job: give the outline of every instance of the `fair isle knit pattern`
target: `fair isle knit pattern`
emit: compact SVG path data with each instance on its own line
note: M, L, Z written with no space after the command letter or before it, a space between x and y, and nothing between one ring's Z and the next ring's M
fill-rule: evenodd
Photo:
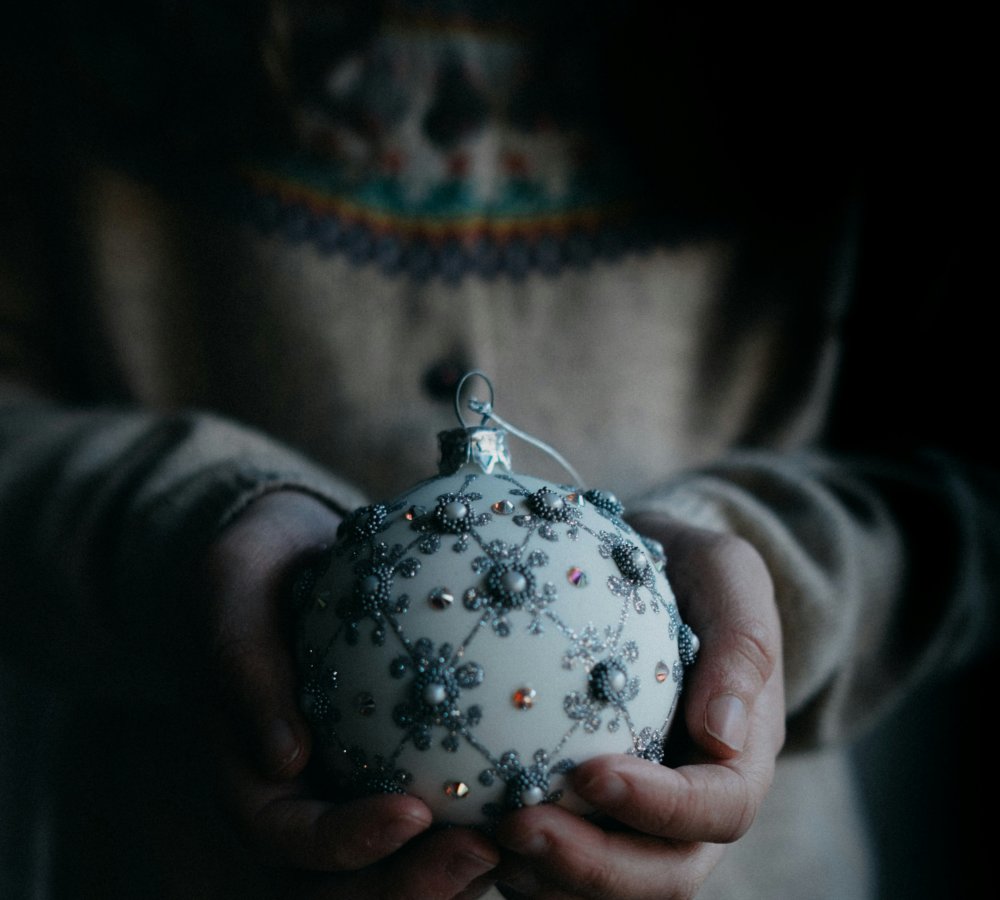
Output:
M648 226L635 226L639 188L622 153L601 136L594 114L578 98L587 93L585 47L577 47L545 65L556 69L548 96L538 88L539 47L530 40L526 18L536 16L525 3L511 3L499 14L477 14L478 4L393 3L372 42L330 65L318 82L300 96L294 117L300 151L295 157L253 162L239 172L244 210L260 225L385 272L458 280L465 274L521 276L534 269L549 273L641 248L648 240ZM566 91L578 97L567 115Z

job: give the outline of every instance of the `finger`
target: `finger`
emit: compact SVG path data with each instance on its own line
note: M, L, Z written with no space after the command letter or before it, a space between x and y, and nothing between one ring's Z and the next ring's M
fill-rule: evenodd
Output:
M266 780L232 756L222 771L224 801L243 840L262 862L270 866L329 872L359 869L383 859L429 828L432 821L431 811L417 798L401 795L382 795L340 803L331 803L313 796L300 781L279 783Z
M542 806L520 811L502 822L497 834L501 845L530 859L543 886L540 895L547 896L546 886L550 884L571 896L587 898L627 898L637 900L693 897L723 851L719 844L667 843L660 839L631 832L607 832L582 818L554 806Z
M554 885L551 881L544 883L539 875L526 867L524 873L516 878L506 881L498 879L497 884L506 900L551 900L579 900L579 895L575 893L569 893Z
M399 897L434 900L452 899L477 882L482 885L483 877L494 870L500 860L500 851L496 844L479 832L465 828L446 828L433 831L404 849L382 876L382 898Z
M495 872L497 885L506 900L525 900L543 897L547 900L567 900L571 897L550 881L546 882L532 860L504 850L501 859L501 863Z
M222 714L232 721L244 741L244 745L253 755L261 773L272 779L292 778L300 774L308 761L311 749L311 733L297 705L297 677L288 647L285 643L262 634L254 643L229 643L220 647L217 656Z
M737 764L688 765L673 769L646 760L618 754L598 757L580 764L571 776L574 789L584 799L619 822L645 834L682 841L725 843L741 838L753 821L770 784L771 764L747 768L742 760Z
M685 619L699 637L702 650L685 683L685 720L690 735L697 745L718 759L730 759L744 751L750 732L752 711L757 698L773 678L780 680L781 632L770 574L759 553L750 544L737 536L696 529L656 516L637 517L636 528L662 542L667 555L667 575Z
M292 778L302 770L309 756L310 733L298 707L296 694L297 676L289 648L291 574L317 546L333 540L339 520L329 509L307 496L291 492L277 492L258 499L221 537L204 568L206 586L211 595L210 633L214 635L213 658L221 694L222 712L237 724L266 775L277 778Z
M498 849L480 833L467 829L458 828L433 831L415 840L382 865L363 869L343 875L299 877L294 875L287 876L281 896L290 900L368 900L455 900L460 897L466 900L479 896L493 883L489 873L495 869L500 857Z
M489 893L496 883L496 879L497 867L492 867L483 874L475 878L455 896L454 900L478 900ZM496 896L495 892L492 896Z

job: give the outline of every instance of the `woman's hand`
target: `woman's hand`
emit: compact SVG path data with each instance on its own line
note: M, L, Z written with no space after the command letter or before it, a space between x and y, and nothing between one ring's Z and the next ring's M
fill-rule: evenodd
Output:
M391 795L341 802L318 796L304 775L311 753L310 731L298 708L295 667L290 653L291 578L318 548L335 540L339 518L324 505L304 494L285 490L260 497L217 539L199 568L193 589L205 616L197 631L208 636L203 649L209 666L201 682L212 687L204 699L209 752L218 768L221 799L237 832L250 849L273 896L303 898L410 898L426 900L477 896L492 883L488 874L500 860L497 848L479 833L464 828L430 832L431 811L415 797Z
M521 810L503 820L497 838L508 851L496 878L508 896L607 898L634 900L693 897L721 858L724 844L739 839L749 828L771 784L776 757L784 741L784 706L780 627L771 579L760 555L744 540L688 527L662 516L646 515L632 523L641 534L662 541L667 555L667 573L683 616L701 640L699 657L684 684L684 722L674 722L671 744L686 725L684 758L675 769L625 755L604 756L581 763L572 774L573 789L614 822L602 826L550 804Z

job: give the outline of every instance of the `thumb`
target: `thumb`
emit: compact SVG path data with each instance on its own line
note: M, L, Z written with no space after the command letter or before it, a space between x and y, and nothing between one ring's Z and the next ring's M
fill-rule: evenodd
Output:
M322 546L334 540L340 518L317 500L294 491L269 493L253 502L210 548L202 571L209 621L211 705L217 707L217 724L235 731L266 776L278 779L294 778L306 766L311 748L310 732L297 704L298 678L291 647L293 577Z
M699 655L685 682L685 719L689 735L700 748L718 759L732 759L746 750L755 701L766 688L775 689L775 680L781 681L781 627L775 603L773 581L761 556L750 543L734 535L694 528L660 516L645 515L634 524L639 532L662 541L667 557L667 576L684 617L700 640Z

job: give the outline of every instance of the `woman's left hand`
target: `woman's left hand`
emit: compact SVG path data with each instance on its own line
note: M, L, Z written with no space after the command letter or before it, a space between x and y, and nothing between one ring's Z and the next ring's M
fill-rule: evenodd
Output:
M750 827L771 785L776 757L784 741L785 717L780 626L772 582L762 558L750 544L737 537L695 529L664 517L648 515L632 523L640 533L661 541L667 552L667 573L683 616L700 638L701 652L684 685L684 719L689 745L682 765L673 768L625 755L607 755L583 762L572 773L572 787L600 813L614 820L609 828L550 804L520 810L503 819L496 837L507 852L497 877L504 894L518 897L682 900L693 897L723 856L724 845L740 838Z

